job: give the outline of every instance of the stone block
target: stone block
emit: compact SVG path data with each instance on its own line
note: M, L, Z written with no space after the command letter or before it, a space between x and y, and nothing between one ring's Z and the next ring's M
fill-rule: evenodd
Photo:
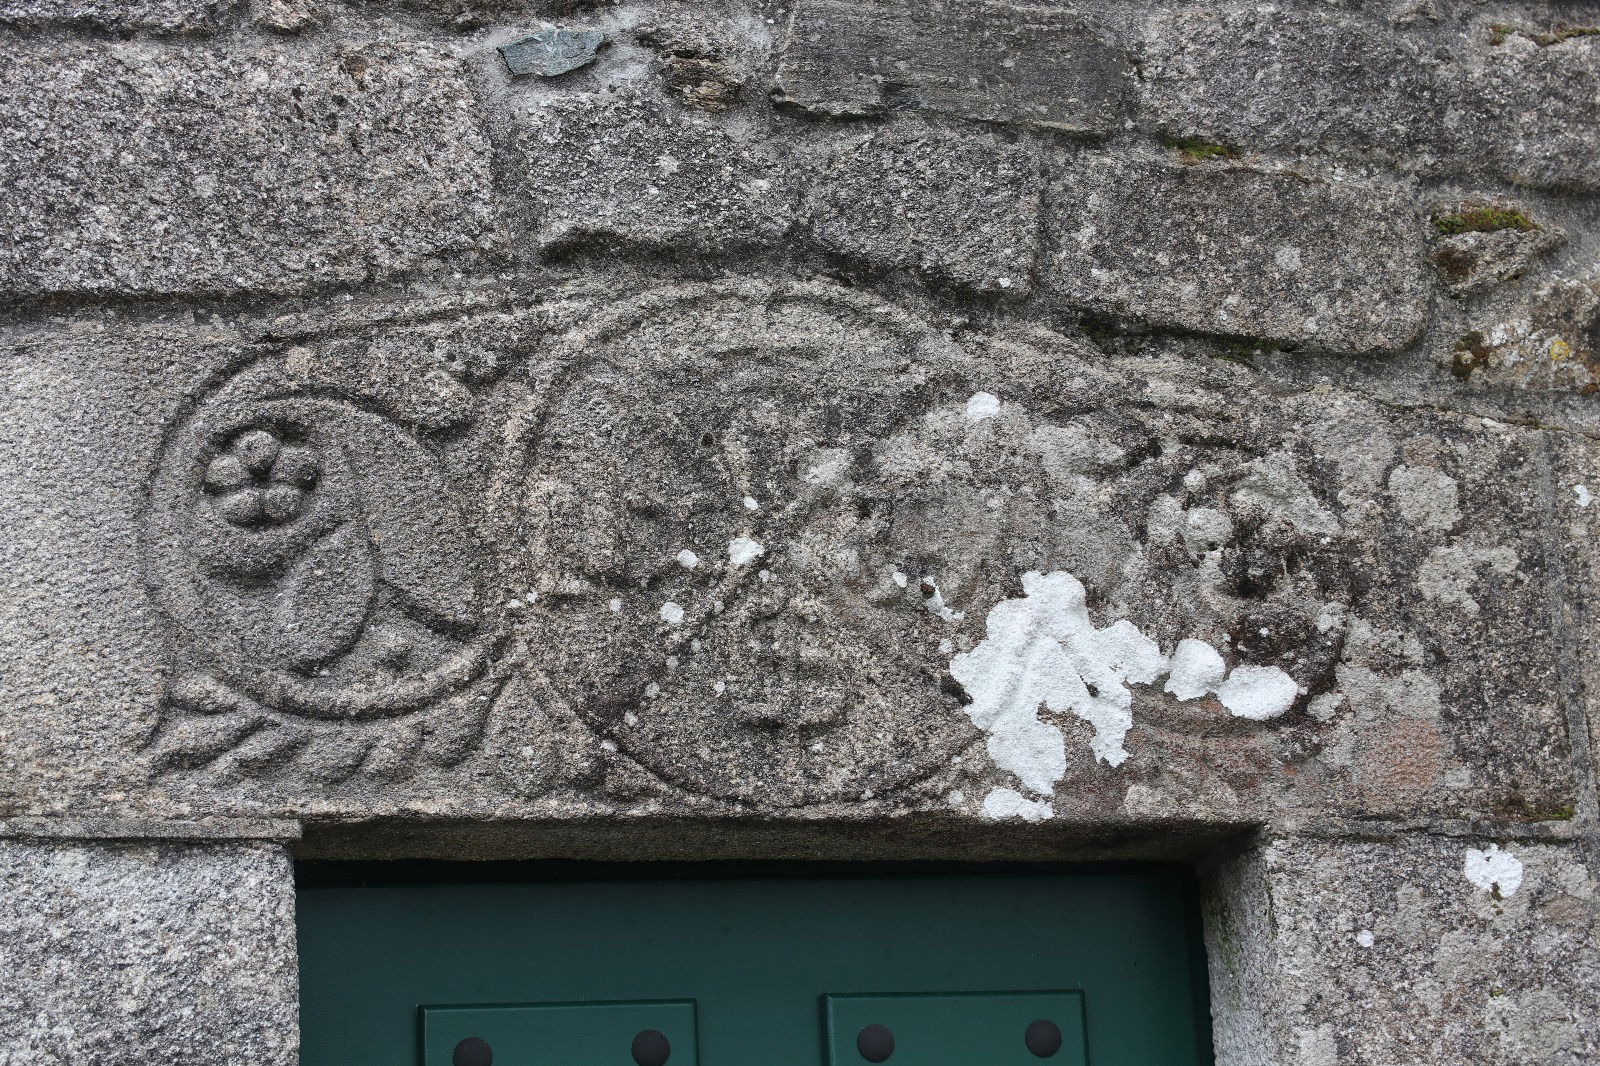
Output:
M1266 170L1226 163L1181 164L1177 161L1084 153L1057 164L1046 197L1047 251L1040 287L1091 313L1121 317L1163 328L1252 338L1271 343L1339 353L1390 352L1408 346L1422 330L1430 293L1430 269L1424 256L1424 219L1399 188L1353 181L1320 181L1292 171Z
M822 248L873 267L908 270L968 288L1021 295L1031 291L1039 236L1040 178L1036 151L989 136L953 134L927 128L893 129L866 139L840 152L812 188L808 203L809 231Z
M1528 186L1589 191L1600 188L1600 164L1589 149L1600 132L1594 99L1600 88L1600 39L1591 34L1543 31L1512 23L1450 17L1432 29L1404 28L1357 14L1327 14L1287 6L1270 9L1201 6L1153 15L1147 25L1141 108L1157 132L1245 149L1288 151L1307 156L1376 162L1410 173L1490 176Z
M1496 1066L1578 1064L1600 1055L1600 1038L1591 1022L1600 1012L1600 932L1595 881L1575 846L1416 837L1378 843L1296 839L1278 840L1223 869L1212 884L1206 922L1217 1057L1220 1066L1260 1063L1467 1063Z
M591 245L619 244L667 255L776 245L791 223L793 213L792 174L786 172L771 143L704 117L632 97L563 99L528 108L518 116L517 143L522 156L523 192L534 220L534 244L545 253Z
M0 226L10 238L0 250L0 290L14 296L201 295L248 291L289 292L401 274L447 256L470 257L497 244L488 148L460 60L423 44L372 44L319 53L267 49L240 57L207 51L153 51L132 45L96 44L11 51L0 65L0 180L9 191L0 207Z
M1429 170L1456 142L1444 118L1454 104L1454 91L1434 73L1438 64L1424 44L1382 23L1288 7L1258 9L1186 5L1152 16L1146 26L1142 108L1159 133L1240 148L1276 149L1346 158L1373 157L1407 170Z
M624 291L576 286L544 305L486 292L472 299L346 305L199 336L155 325L36 330L15 338L1 385L18 414L0 427L0 522L14 531L0 568L7 688L0 702L0 801L7 816L312 817L587 818L618 803L658 815L876 818L886 809L938 818L980 835L997 820L1226 824L1326 816L1471 817L1505 825L1566 817L1576 802L1562 693L1572 641L1551 625L1567 592L1548 564L1541 432L1452 415L1391 408L1343 390L1284 391L1191 338L1135 359L1109 359L1080 335L967 328L958 338L878 297L831 286L744 282ZM1027 620L1056 635L1057 653L1028 659Z
M165 35L207 35L217 28L219 15L228 6L221 0L0 0L0 24L32 28L59 27L128 33L137 32Z
M1511 182L1532 187L1593 193L1600 190L1600 154L1593 150L1600 137L1600 36L1591 32L1564 37L1529 32L1491 33L1490 43L1465 55L1455 75L1463 88L1463 105L1474 138L1465 146L1468 152L1488 156L1498 174Z
M1054 6L968 0L932 7L903 0L801 0L795 6L777 70L778 100L815 112L833 115L866 115L905 109L924 109L972 119L1037 126L1078 134L1105 135L1118 128L1126 110L1131 67L1125 55L1082 15Z
M286 852L278 846L242 844L177 844L143 845L0 840L0 962L7 977L0 987L0 1062L13 1063L162 1066L203 1056L220 1062L291 1066L298 1060L298 995L292 871Z

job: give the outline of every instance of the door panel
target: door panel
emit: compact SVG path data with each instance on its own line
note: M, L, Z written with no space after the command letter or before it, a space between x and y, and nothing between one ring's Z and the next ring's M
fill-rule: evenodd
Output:
M859 1066L863 1063L891 1061L896 1066L1041 1066L1042 1060L1054 1066L1086 1066L1082 994L1078 991L923 995L825 996L824 1005L828 1046L828 1066Z
M500 1005L473 1007L421 1007L423 1066L490 1066L494 1063L563 1066L599 1066L660 1060L657 1066L698 1066L694 1002L690 1001L624 1002L620 1003Z
M301 872L302 1066L440 1066L451 1062L441 1019L468 1007L511 1027L500 1039L539 1043L537 1026L515 1033L515 1012L574 1003L653 1011L669 1000L692 1012L694 1038L673 1043L669 1066L815 1066L866 1063L848 1030L878 996L899 1042L889 1066L927 1066L954 1059L931 1057L935 1043L983 1039L1000 1047L962 1051L967 1066L1036 1061L1022 1040L1028 1025L1044 1018L1061 1031L1061 1048L1048 1063L1103 1066L1208 1066L1207 1005L1190 887L1182 877L1161 869L1106 872L952 870L788 877L656 866L649 876L597 876L545 869L501 874L484 865L451 868L448 876L384 883L334 875L313 863ZM649 1019L618 1016L597 1039L616 1066L634 1066L627 1043ZM561 1060L496 1050L494 1066L532 1066ZM1022 1005L1005 1001L1023 993L1051 998ZM419 1047L420 1025L439 1041Z

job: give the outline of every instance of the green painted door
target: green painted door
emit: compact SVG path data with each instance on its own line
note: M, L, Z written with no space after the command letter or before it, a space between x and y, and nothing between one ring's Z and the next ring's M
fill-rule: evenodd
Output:
M453 867L448 870L312 864L302 867L299 902L303 1066L854 1066L881 1061L897 1066L1204 1066L1210 1062L1205 992L1190 887L1169 870L972 869L774 872L733 868Z

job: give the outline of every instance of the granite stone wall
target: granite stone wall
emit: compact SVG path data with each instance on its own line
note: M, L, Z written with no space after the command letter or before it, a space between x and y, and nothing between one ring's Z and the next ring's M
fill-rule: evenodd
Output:
M1600 1063L1596 760L1600 655L1600 2L1490 0L617 2L522 0L0 0L0 958L0 1063L172 1063L184 1045L267 1066L295 1061L291 857L1181 859L1204 876L1217 1061L1225 1066Z

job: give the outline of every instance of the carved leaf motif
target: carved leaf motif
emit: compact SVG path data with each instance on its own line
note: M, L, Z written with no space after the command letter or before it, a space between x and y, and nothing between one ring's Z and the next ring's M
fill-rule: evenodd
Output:
M380 557L383 580L429 623L450 627L469 627L475 624L478 589L476 566L479 554L453 496L432 459L423 449L386 428L375 433L369 424L364 432L350 433L346 448L359 479L371 537Z
M150 756L151 768L157 773L195 769L205 766L233 748L262 725L261 717L243 713L233 713L183 719L163 733L156 741Z
M292 568L274 597L273 615L277 653L273 660L306 670L326 662L352 647L361 634L375 592L376 576L372 550L356 525L348 523L315 544Z

